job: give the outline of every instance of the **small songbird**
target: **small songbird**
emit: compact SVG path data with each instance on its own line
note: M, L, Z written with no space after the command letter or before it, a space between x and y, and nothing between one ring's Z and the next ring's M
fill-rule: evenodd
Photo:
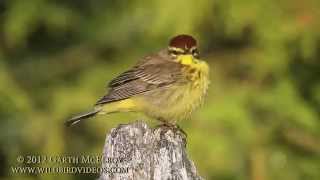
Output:
M107 94L97 101L92 111L72 118L65 123L68 125L73 125L83 120L97 115L118 112L138 111L144 113L148 116L159 120L168 125L175 125L178 120L184 119L188 118L193 110L201 104L208 88L209 82L209 68L206 62L199 59L199 52L197 46L197 42L191 35L177 35L170 40L168 47L154 54L145 57L132 68L124 72L114 79L108 84L109 90Z

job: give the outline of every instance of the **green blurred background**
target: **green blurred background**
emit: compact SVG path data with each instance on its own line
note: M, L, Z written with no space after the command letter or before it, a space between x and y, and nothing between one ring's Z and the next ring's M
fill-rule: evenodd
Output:
M180 122L180 126L188 133L188 151L202 177L207 179L230 180L320 180L320 174L320 6L320 0L229 0L217 1L207 0L187 1L157 0L153 1L139 0L128 1L96 0L1 0L0 5L0 132L0 179L65 179L94 179L98 175L21 175L11 173L10 167L15 166L17 155L58 155L101 154L106 134L120 123L132 122L142 118L139 114L125 113L96 118L71 128L64 127L63 122L74 114L90 109L97 99L105 93L107 82L120 73L135 64L141 57L166 47L169 39L176 34L185 33L191 34L198 39L202 56L211 66L211 84L205 104L197 111L189 121ZM152 126L158 123L153 121L147 121Z

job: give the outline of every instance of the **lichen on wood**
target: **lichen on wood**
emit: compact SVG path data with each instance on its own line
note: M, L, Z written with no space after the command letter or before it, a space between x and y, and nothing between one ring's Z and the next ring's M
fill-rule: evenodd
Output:
M193 162L188 157L186 151L186 136L178 130L164 126L160 126L154 129L149 128L148 125L141 121L140 121L129 124L120 125L116 128L112 129L110 134L107 135L105 145L103 151L104 160L102 162L102 172L99 179L102 180L145 180L149 179L160 180L194 180L202 179L197 172Z

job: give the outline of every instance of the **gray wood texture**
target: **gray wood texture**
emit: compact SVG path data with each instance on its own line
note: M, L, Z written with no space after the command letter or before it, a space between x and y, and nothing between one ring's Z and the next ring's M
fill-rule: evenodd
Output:
M112 129L110 134L107 135L105 145L103 151L102 172L99 179L102 180L178 180L195 180L202 179L197 172L193 162L188 157L186 150L186 137L181 131L164 126L160 126L154 129L149 128L148 125L141 121L140 121L129 124L120 125L116 128Z

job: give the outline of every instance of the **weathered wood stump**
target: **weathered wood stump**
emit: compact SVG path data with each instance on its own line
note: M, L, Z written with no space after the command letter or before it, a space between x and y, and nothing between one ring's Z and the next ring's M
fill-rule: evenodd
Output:
M186 139L183 133L177 130L163 126L152 129L148 127L145 123L141 121L125 125L120 125L116 128L112 129L111 133L107 135L103 152L104 160L102 163L102 172L99 179L102 180L146 180L150 179L159 180L185 180L202 179L197 173L196 169L192 161L188 157L186 151Z

